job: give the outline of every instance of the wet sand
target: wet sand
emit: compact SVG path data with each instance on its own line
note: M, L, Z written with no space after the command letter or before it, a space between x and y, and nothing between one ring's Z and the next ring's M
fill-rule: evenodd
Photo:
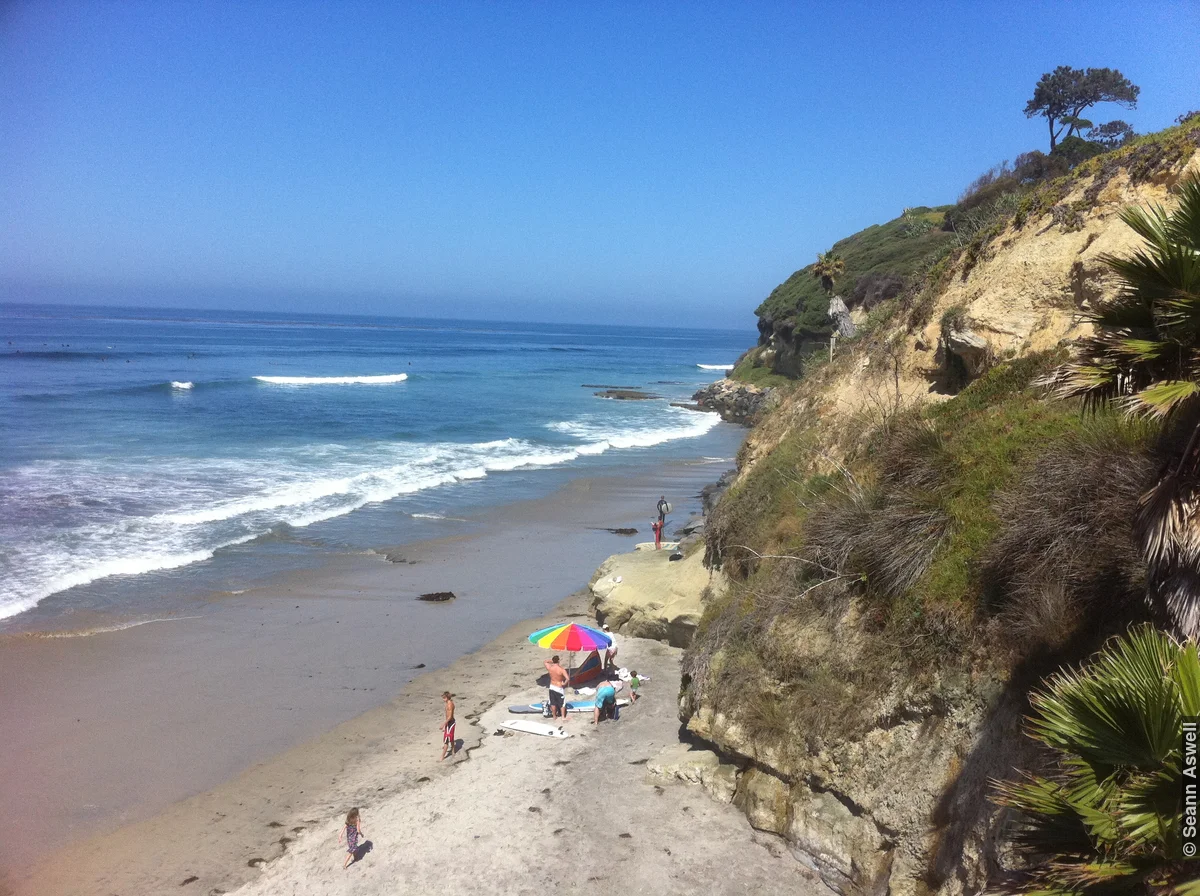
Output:
M315 807L310 800L354 770L354 778L398 733L433 723L429 739L436 753L436 700L444 673L419 674L445 665L502 634L513 619L540 617L565 593L581 585L605 555L630 548L632 541L595 528L637 526L662 490L679 496L677 512L694 503L685 499L721 473L721 466L676 464L652 480L580 478L546 499L491 510L477 516L481 533L406 546L392 553L417 562L391 563L379 556L337 556L317 571L285 576L240 595L212 594L189 616L81 637L14 635L0 640L0 716L6 720L6 748L0 756L0 863L9 886L18 892L151 892L184 867L173 887L202 868L210 883L197 892L229 889L246 878L251 858L271 858L285 832L322 820L328 798ZM529 680L527 662L511 678L486 688L492 699ZM453 590L459 598L445 605L415 601L421 592Z

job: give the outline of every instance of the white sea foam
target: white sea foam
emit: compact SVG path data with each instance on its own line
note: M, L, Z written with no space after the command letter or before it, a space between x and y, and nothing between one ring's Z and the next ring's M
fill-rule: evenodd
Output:
M484 478L493 473L561 465L613 449L641 448L704 434L719 422L718 415L657 406L653 415L619 419L595 415L549 426L578 444L554 444L513 438L480 443L428 443L380 442L363 445L318 444L279 450L263 456L214 458L160 457L43 461L13 470L0 494L0 619L27 610L51 594L113 576L132 576L184 566L211 558L218 550L267 535L279 526L304 527L376 503L460 481ZM71 526L61 526L63 508L69 508ZM21 521L20 528L4 529L4 519Z
M578 420L547 424L550 430L581 440L583 444L574 449L581 455L596 455L611 449L627 449L651 447L671 441L704 435L721 421L717 413L698 412L672 407L665 415L666 420L657 419L649 424L617 423L602 417L590 417Z
M377 385L391 384L401 382L409 378L405 372L399 374L358 376L326 377L277 376L255 376L254 379L260 382L275 385L299 386L310 385L347 385L354 384Z
M697 364L696 366L701 369L708 370L724 370L726 371L731 370L737 365L731 364Z
M33 639L68 639L85 637L122 631L145 625L166 622L198 619L203 617L195 615L191 616L176 616L145 619L75 630L65 630L45 632L30 632L26 636Z
M171 381L170 386L171 384L172 389L179 390L190 390L195 386L191 381Z

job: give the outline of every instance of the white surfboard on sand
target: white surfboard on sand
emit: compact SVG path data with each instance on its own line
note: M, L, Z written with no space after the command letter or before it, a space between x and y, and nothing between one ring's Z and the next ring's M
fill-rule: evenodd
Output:
M505 729L560 739L570 737L570 733L565 731L560 728L549 725L525 720L512 720L501 723L501 727Z
M567 711L576 713L593 712L595 708L594 699L581 701L567 701L566 706ZM509 706L508 711L515 714L541 714L544 710L544 704L539 702L527 705ZM623 707L630 704L630 700L625 698L618 698L617 705Z

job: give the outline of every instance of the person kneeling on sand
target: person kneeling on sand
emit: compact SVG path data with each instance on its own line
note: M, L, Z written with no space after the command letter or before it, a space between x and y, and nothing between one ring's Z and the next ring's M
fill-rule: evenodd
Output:
M563 722L567 721L567 710L565 700L566 695L565 691L569 683L569 674L560 664L560 657L556 655L544 663L549 675L549 681L548 696L553 718L557 720L561 716Z
M359 808L352 808L346 816L344 827L339 835L339 842L345 841L347 849L347 856L343 867L346 868L355 861L359 841L365 837L361 825Z
M593 724L597 724L602 719L608 718L619 720L619 712L616 701L616 688L611 681L606 680L600 684L596 690L594 716Z
M446 713L442 731L443 735L443 746L441 760L454 753L456 746L455 736L456 732L456 722L454 715L455 708L452 694L447 691L442 694Z

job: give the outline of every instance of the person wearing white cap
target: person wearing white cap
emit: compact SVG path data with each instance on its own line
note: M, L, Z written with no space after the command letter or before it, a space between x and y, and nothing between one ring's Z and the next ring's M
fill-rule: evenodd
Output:
M608 624L603 624L603 631L610 637L611 642L605 653L605 668L611 668L615 666L615 662L618 651L618 646L616 636L611 630Z

